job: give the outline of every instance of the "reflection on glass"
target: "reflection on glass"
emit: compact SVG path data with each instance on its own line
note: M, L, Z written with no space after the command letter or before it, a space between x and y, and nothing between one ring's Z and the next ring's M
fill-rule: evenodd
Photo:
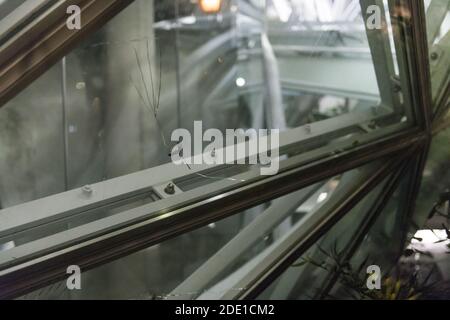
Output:
M404 249L405 223L403 214L405 213L405 199L407 196L407 188L411 181L411 175L405 175L400 184L373 225L371 226L370 230L358 247L356 251L349 261L353 270L359 270L353 274L363 281L358 286L353 288L341 281L337 281L334 286L330 289L329 293L331 297L339 297L342 299L366 299L369 297L364 294L367 290L367 271L367 266L376 266L380 268L381 275L384 281L388 275L392 276L392 273ZM377 293L384 294L387 283L383 282L384 287Z
M61 70L60 65L56 65L34 82L25 90L0 109L0 209L5 208L64 191L64 159L63 132L61 101Z
M357 295L365 290L366 268L371 265L378 265L386 272L391 269L402 251L402 225L404 221L402 215L404 207L402 205L410 178L406 176L370 229L369 233L365 235L361 243L355 242L355 235L368 218L367 214L380 196L383 189L387 186L386 181L380 185L369 194L356 206L320 240L312 247L290 268L286 270L282 276L260 295L259 299L346 299L365 298ZM348 279L353 277L353 282L341 283L344 277ZM349 252L351 247L355 248L355 244L357 250L352 256ZM347 273L337 277L337 269ZM351 269L346 268L346 263L351 263Z
M417 203L416 216L416 225L422 226L430 213L434 205L440 202L441 195L446 191L450 189L450 172L449 168L450 150L448 147L448 142L450 138L450 129L445 129L433 138L423 175L422 183Z
M344 260L345 255L354 240L354 235L358 232L361 225L367 218L367 214L386 184L385 182L377 187L360 202L340 221L324 236L313 246L292 266L288 269L257 298L262 299L283 299L304 300L321 298L324 287L328 282L336 265L340 260Z

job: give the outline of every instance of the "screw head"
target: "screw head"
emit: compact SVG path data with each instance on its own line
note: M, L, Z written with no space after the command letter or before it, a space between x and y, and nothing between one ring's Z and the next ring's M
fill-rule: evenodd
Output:
M82 188L83 193L87 194L89 195L93 193L93 190L91 186L89 185L87 185Z
M164 190L165 193L171 195L175 194L175 185L173 183L169 183Z

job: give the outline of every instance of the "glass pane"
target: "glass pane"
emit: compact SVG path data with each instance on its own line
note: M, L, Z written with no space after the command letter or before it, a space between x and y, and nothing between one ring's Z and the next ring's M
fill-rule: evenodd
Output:
M365 290L367 276L366 271L368 266L376 264L385 272L394 266L402 251L402 238L406 235L402 229L405 198L409 178L407 175L402 183L394 193L384 209L363 239L361 243L355 242L355 236L368 217L368 208L373 208L375 202L381 195L383 189L387 187L386 181L381 184L356 206L320 240L312 247L290 268L264 292L260 295L259 299L360 299L365 297L357 295ZM353 245L357 245L357 251L352 257L348 252ZM341 270L340 277L334 278L337 270ZM351 269L347 267L350 262Z
M218 11L202 8L203 2L137 0L101 29L94 33L64 59L63 66L64 91L59 82L49 82L52 108L65 115L63 135L57 129L47 134L45 129L35 130L36 141L63 139L65 143L57 153L64 154L64 172L59 181L44 178L38 192L31 183L20 192L34 197L15 196L22 201L34 199L53 192L69 190L171 162L175 142L170 138L175 129L186 128L194 135L194 121L202 121L202 131L215 127L226 137L225 129L278 129L287 133L298 127L304 128L304 132L293 132L299 139L298 152L306 153L314 148L332 146L339 141L344 141L350 148L410 125L413 120L403 102L406 98L399 82L407 83L407 70L399 70L389 12L380 7L382 27L366 30L366 19L359 1L342 0L322 3L320 7L311 6L310 1L257 2L222 0ZM30 172L39 171L43 161L32 152L28 156ZM4 207L20 203L2 194ZM7 168L0 168L2 174L12 175L9 180L20 181L20 177L11 173ZM46 118L40 121L40 128L53 127L55 123ZM26 147L16 142L21 159L25 157ZM196 154L204 150L200 148L191 151ZM10 189L18 189L15 181ZM35 109L27 112L34 116Z
M427 15L426 17L427 21L427 30L428 42L433 45L435 45L442 41L450 30L450 1L446 0L425 0L424 3Z
M409 174L403 178L401 183L372 227L369 232L359 246L356 252L349 261L353 271L352 276L360 280L357 286L348 281L341 278L337 281L335 286L330 291L330 296L345 299L391 299L388 293L391 289L390 284L386 281L390 278L399 281L404 281L403 276L411 277L415 272L402 265L401 257L406 244L404 242L407 231L404 225L411 222L405 220L405 209L408 189L413 175ZM379 267L381 282L381 289L372 291L367 286L368 273L366 269L370 266L375 266ZM407 299L411 292L402 292L397 296L402 299ZM402 291L405 286L402 283Z
M0 209L9 207L64 191L64 160L63 129L61 102L61 65L55 65L25 90L0 109Z
M49 236L56 238L69 229L74 239L80 227L96 221L97 232L108 230L106 218L121 214L120 219L129 219L126 212L172 196L165 189L170 185L175 195L218 182L248 182L234 178L239 174L265 166L260 162L255 165L247 163L208 166L209 171L199 173L183 163L181 167L173 163L174 146L179 142L171 136L179 129L186 128L190 136L200 140L190 151L193 156L205 152L203 134L208 129L217 129L223 139L223 146L236 143L236 129L278 129L285 144L281 146L279 160L284 161L300 158L298 165L360 146L414 125L407 90L402 84L409 84L408 71L395 53L406 45L393 32L386 3L379 11L379 19L369 19L366 8L372 1L343 0L323 3L323 8L310 7L309 1L273 2L219 0L219 9L206 8L204 2L136 0L100 30L92 34L59 63L0 110L0 132L5 132L0 139L0 193L0 237L6 248L25 246L36 240L43 246ZM195 129L200 120L200 135ZM85 239L93 233L76 239Z
M450 151L448 147L448 143L450 138L450 128L442 131L433 138L424 172L419 196L417 200L417 207L415 213L415 224L420 227L422 226L432 211L433 207L437 204L440 206L437 209L444 213L443 206L445 203L445 192L450 190L450 172L449 167ZM438 218L439 214L435 217Z
M269 299L284 300L288 299L297 300L305 300L321 298L324 287L330 280L333 273L332 271L343 258L346 252L353 243L355 235L359 230L364 221L368 219L369 208L372 207L386 185L384 181L361 201L340 221L324 236L312 247L292 266L288 269L268 288L257 299Z
M348 184L353 185L356 177L360 174L362 169L356 169L342 175L292 193L288 195L242 212L226 219L131 255L93 270L82 273L82 291L68 291L64 281L27 295L21 299L202 299L219 298L228 292L233 291L235 281L264 256L271 252L291 233L297 234L299 225L305 224L312 214L321 208L331 200L336 201L335 197L342 198L348 191ZM344 194L339 194L345 190Z

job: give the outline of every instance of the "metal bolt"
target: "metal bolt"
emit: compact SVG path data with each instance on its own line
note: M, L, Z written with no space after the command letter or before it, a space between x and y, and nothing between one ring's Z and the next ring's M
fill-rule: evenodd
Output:
M376 122L375 121L371 121L368 126L370 129L375 130L377 126Z
M169 183L164 190L165 193L171 195L175 194L175 185L173 183Z
M89 194L89 195L93 193L93 190L91 186L89 185L87 185L83 187L82 190L85 194Z
M268 158L266 163L262 163L261 162L262 166L266 167L270 167L272 163L272 159Z
M312 133L312 129L310 124L307 124L305 127L305 129L307 133L307 134L311 134Z

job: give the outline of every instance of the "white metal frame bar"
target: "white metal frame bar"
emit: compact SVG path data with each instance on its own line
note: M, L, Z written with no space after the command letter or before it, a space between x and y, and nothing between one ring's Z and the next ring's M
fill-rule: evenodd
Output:
M151 190L156 186L213 169L218 169L218 165L196 165L189 168L184 165L176 165L171 163L91 185L92 194L86 195L82 189L77 189L12 207L0 210L0 239L7 236L57 220L95 208L102 206ZM331 134L337 139L339 130L347 132L349 128L365 125L388 116L389 112L379 109L380 114L375 116L372 112L352 113L328 120L312 123L308 128L301 127L280 133L280 150L291 148L300 143L306 143L327 137ZM364 134L355 139L364 144ZM392 131L383 132L388 128L382 128L379 132L385 134ZM355 141L348 141L347 145L353 145ZM403 124L404 129L410 124Z

